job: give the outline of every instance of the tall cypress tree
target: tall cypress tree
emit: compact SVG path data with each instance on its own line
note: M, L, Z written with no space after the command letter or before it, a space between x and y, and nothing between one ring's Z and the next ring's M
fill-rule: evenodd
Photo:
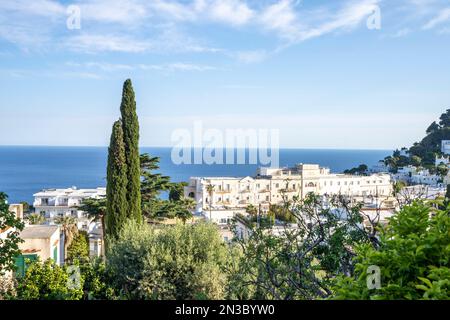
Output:
M127 191L128 217L140 222L142 221L140 183L140 167L139 144L139 124L136 109L135 95L133 89L132 84L130 79L127 79L123 86L122 100L120 110L121 110L122 124L124 139L127 170Z
M105 220L105 235L107 235L109 239L116 239L127 218L127 210L128 210L126 194L127 194L127 171L124 140L122 125L121 121L116 121L113 126L108 154L107 179L107 206Z

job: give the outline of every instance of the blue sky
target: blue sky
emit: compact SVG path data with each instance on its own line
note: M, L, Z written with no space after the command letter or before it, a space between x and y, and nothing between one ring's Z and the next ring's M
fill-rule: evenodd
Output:
M141 128L141 146L171 146L171 132L181 128L192 129L194 121L202 120L204 127L222 130L229 128L279 129L281 147L384 149L408 146L422 137L427 126L450 106L450 0L344 0L340 1L310 0L183 0L123 0L58 1L54 0L1 0L0 8L0 145L107 145L112 122L118 117L122 84L127 77L132 79L136 92ZM67 24L71 4L80 10L80 29L68 29ZM378 11L381 18L380 29L368 28L367 21L376 21Z

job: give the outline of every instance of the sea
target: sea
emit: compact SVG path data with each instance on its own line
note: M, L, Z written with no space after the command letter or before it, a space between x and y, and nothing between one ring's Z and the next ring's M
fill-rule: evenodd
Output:
M0 146L0 191L8 194L8 203L17 203L23 201L33 203L33 194L45 188L66 188L75 186L79 188L93 188L106 186L106 175L107 147L58 147L36 146ZM391 154L393 150L354 150L312 149L279 149L279 163L281 167L292 166L298 163L307 163L316 164L330 168L332 172L339 173L347 169L363 164L371 165ZM172 148L161 148L149 147L141 148L141 152L160 157L160 167L159 172L170 177L173 182L188 181L190 177L215 176L236 176L240 177L253 176L261 163L249 164L248 157L245 164L176 164L171 159Z

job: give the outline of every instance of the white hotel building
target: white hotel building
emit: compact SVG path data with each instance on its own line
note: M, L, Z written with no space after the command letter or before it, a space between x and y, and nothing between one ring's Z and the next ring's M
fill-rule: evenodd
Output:
M366 176L337 174L332 174L328 168L322 168L315 164L300 164L292 168L259 168L255 177L192 177L189 184L185 189L185 196L195 199L197 204L195 213L201 213L210 218L216 223L225 224L237 213L244 213L247 205L261 206L263 212L267 211L270 204L281 204L284 200L283 196L289 200L296 196L302 199L309 193L324 195L340 194L363 198L372 196L387 197L392 194L392 186L390 174L374 174ZM212 198L207 189L208 185L214 185Z
M69 216L76 218L78 222L77 225L79 229L83 229L89 232L89 220L83 212L77 208L81 203L83 199L90 198L98 198L106 196L106 188L86 189L78 189L75 187L64 189L45 189L33 195L35 199L33 205L35 209L35 212L44 215L47 221L51 224L53 224L56 217Z

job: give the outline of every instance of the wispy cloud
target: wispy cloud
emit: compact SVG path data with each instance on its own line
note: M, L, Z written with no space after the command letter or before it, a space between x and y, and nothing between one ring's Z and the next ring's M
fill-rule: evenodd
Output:
M118 52L123 52L136 53L143 52L149 49L149 45L147 42L135 39L127 36L117 35L109 35L87 34L82 34L71 37L64 42L65 47L75 51L79 51L88 53L92 53L105 51Z
M421 17L419 26L403 25L399 22L398 32L391 37L402 37L421 26L426 30L432 29L450 20L450 9L446 0L400 0L394 4L379 0L345 0L337 2L321 2L316 5L296 0L276 0L266 1L244 0L116 0L74 0L71 4L80 6L82 30L70 31L66 29L67 9L68 4L59 0L1 0L0 5L0 38L12 43L25 50L32 50L38 48L48 50L66 50L89 54L111 52L140 54L149 52L168 53L184 53L221 54L248 63L260 62L280 50L307 40L354 29L363 25L376 8L383 6L383 14L399 7L405 8L406 15L415 15ZM209 32L198 32L199 26L204 30L211 28L230 28L230 32L245 32L248 36L265 37L271 40L272 47L251 48L247 47L236 48L224 43Z
M213 66L200 64L196 64L183 62L177 62L161 64L137 64L133 65L129 64L119 64L103 62L84 62L82 63L69 61L65 65L73 69L84 70L94 69L106 72L119 72L129 70L140 71L151 71L174 72L178 71L185 72L199 72L219 70L219 68Z
M426 30L432 29L436 27L438 25L442 24L442 23L450 21L450 7L448 8L446 8L440 11L436 16L423 26L423 29Z

